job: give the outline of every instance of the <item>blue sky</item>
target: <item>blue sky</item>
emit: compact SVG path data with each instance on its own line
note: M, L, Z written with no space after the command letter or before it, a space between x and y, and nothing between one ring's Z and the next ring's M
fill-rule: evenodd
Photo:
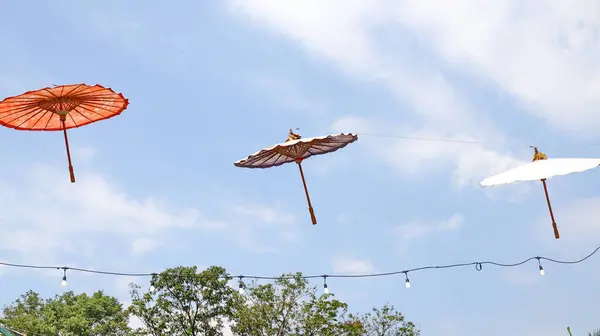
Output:
M516 0L487 3L465 0L443 3L423 0L317 1L232 0L220 2L180 1L177 6L155 1L137 2L103 1L101 5L67 0L33 6L16 2L0 4L0 29L3 33L0 74L0 91L4 97L55 84L98 83L122 92L131 102L122 116L70 131L77 184L70 185L61 134L0 131L0 149L6 164L0 166L1 260L8 262L76 266L118 271L158 271L175 265L223 265L233 274L271 275L299 271L309 274L357 273L399 270L427 265L488 260L511 263L536 255L577 260L598 246L600 198L593 183L600 171L592 171L548 181L562 239L554 240L541 185L534 183L483 189L477 183L484 178L530 160L532 143L552 157L598 157L600 90L600 6L599 1L522 3ZM486 267L480 273L471 268L411 273L412 288L405 289L403 276L371 279L330 279L329 288L357 312L390 302L421 327L424 335L565 335L567 324L580 336L597 327L598 259L567 267L545 263L546 277L539 276L535 262L513 269ZM284 140L292 126L308 137L334 132L359 132L358 142L330 155L308 159L303 166L319 224L311 226L297 168L293 165L258 171L235 168L233 162L268 145ZM61 292L60 273L0 268L0 306L8 303L30 288L48 296ZM69 290L90 291L101 289L127 302L127 282L144 280L69 273ZM481 144L452 144L367 136L360 133L473 140Z

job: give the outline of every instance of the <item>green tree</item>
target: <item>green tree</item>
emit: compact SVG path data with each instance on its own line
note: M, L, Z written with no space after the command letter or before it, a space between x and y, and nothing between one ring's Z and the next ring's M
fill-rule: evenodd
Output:
M362 327L362 335L371 336L416 336L420 335L420 332L413 323L405 320L405 317L390 304L384 304L384 306L380 308L373 308L372 311L361 315L349 315L349 321L353 321Z
M588 336L600 336L600 329L598 329L593 332L588 333Z
M221 336L224 323L231 315L235 291L226 284L230 279L223 268L214 266L198 273L197 267L181 267L171 268L153 277L152 282L155 291L142 293L141 287L134 284L129 285L132 301L129 311L143 322L145 326L135 331L140 335L166 336L178 335L195 336L199 335L214 336Z
M92 336L109 335L122 336L131 334L131 330L128 326L128 315L116 298L104 295L102 291L97 291L91 297L84 293L79 295L68 292L46 300L42 299L39 294L32 291L28 291L15 301L3 309L2 323L12 328L26 332L31 336L71 336L88 335Z
M231 323L231 329L236 335L253 336L293 336L297 335L310 336L324 336L359 335L357 326L346 322L345 318L347 307L345 303L335 300L332 294L318 295L315 287L309 286L308 281L302 278L302 273L284 275L272 283L264 284L259 284L255 281L246 286L244 295L238 295L234 307L234 313Z

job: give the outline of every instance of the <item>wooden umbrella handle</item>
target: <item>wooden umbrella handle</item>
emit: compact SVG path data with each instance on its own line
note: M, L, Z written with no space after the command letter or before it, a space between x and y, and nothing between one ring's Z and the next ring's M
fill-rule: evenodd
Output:
M75 179L74 170L72 164L69 146L65 121L62 117L61 122L63 130L64 139L66 148L70 177L70 179L71 183L75 183Z
M305 179L303 172L302 165L301 166L302 159L296 159L296 162L298 165L302 180L307 200L312 223L313 225L317 225L317 220L311 203Z
M311 205L310 207L309 205L309 210L311 218L312 224L315 225L317 224L317 220L315 215L314 210Z
M552 207L550 201L546 183L546 179L541 179L543 185L548 206L552 222L554 233L556 239L559 239L560 237L555 219L554 218Z

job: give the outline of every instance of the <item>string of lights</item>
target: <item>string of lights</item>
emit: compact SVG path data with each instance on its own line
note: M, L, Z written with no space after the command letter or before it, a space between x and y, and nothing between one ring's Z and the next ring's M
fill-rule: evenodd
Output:
M435 269L444 269L474 266L477 271L482 271L484 265L490 265L500 267L517 267L532 261L537 261L538 269L541 276L545 275L545 271L542 265L542 261L559 264L576 264L581 263L592 257L600 250L600 245L590 253L581 259L573 260L559 260L541 256L531 257L519 262L508 264L491 261L480 261L442 265L434 265L381 273L357 274L333 274L311 275L300 276L304 279L308 279L323 278L324 293L329 293L327 282L327 278L359 278L382 277L404 274L405 278L405 286L409 289L411 285L408 274L413 272ZM104 275L135 277L154 277L161 274L157 273L115 272L63 266L46 266L0 262L0 266L19 268L36 269L54 269L63 271L62 286L66 286L67 282L67 271L71 271ZM235 278L239 279L239 287L241 294L244 290L243 279L268 280L273 280L285 278L292 278L292 276L282 276L228 275L220 278ZM153 291L153 286L151 282L150 290Z

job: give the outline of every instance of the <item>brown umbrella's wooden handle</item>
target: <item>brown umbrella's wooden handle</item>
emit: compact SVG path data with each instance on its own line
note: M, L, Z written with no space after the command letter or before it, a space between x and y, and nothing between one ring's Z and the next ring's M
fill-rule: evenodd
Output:
M553 224L554 234L556 239L559 239L560 237L558 230L557 225L555 222L551 223Z
M309 210L311 218L312 224L315 225L317 224L317 220L315 215L314 210L311 205L311 207L309 207Z
M296 162L299 168L300 173L305 192L306 197L309 209L309 212L311 216L311 220L313 225L317 225L317 220L313 210L311 202L304 175L301 163L303 159L297 159Z

